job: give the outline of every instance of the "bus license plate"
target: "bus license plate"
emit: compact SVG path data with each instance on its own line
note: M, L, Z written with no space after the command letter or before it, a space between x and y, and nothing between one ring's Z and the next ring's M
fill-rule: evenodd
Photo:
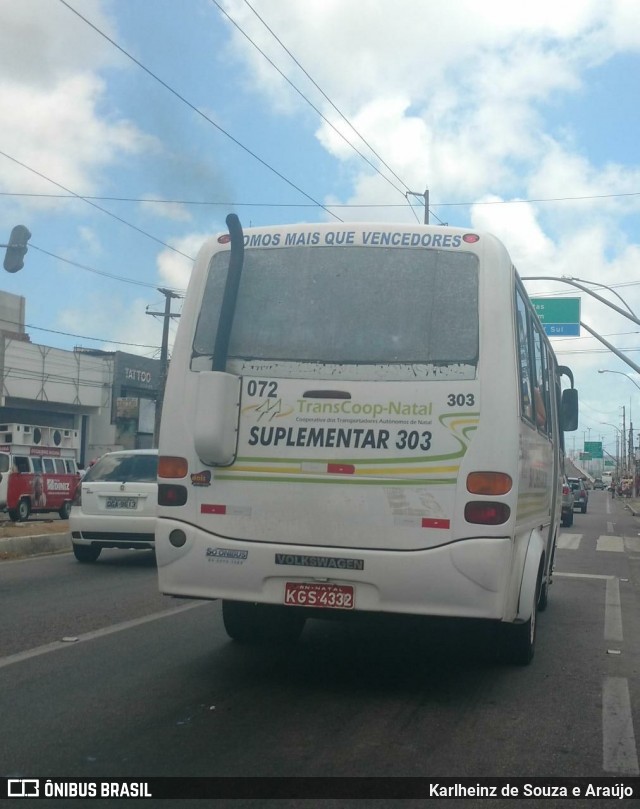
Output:
M112 497L106 499L106 509L137 509L137 502L136 498Z
M285 586L285 605L337 609L354 609L354 587L350 585L343 585L316 583L287 582Z

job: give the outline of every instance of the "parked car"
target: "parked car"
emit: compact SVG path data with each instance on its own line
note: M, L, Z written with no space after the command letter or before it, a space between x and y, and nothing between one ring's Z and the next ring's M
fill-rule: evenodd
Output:
M588 490L583 479L575 477L569 477L568 480L571 487L574 493L574 510L579 509L583 514L587 512L588 500Z
M561 522L562 527L570 527L573 523L574 515L574 492L566 476L563 478L562 493Z
M155 548L155 526L157 506L157 450L131 450L106 453L89 469L79 485L69 518L69 523L74 555L79 562L93 562L97 560L103 548Z
M603 490L606 488L604 481L600 478L595 478L593 486L594 490L598 489Z

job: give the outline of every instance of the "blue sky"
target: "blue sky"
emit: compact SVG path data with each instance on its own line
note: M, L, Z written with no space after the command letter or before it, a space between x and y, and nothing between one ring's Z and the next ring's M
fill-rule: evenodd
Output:
M4 118L0 146L0 227L6 238L14 224L27 224L33 235L23 271L4 275L1 289L24 296L32 341L65 349L78 345L157 354L163 324L144 312L162 310L165 300L156 287L186 288L192 257L205 237L224 228L225 215L234 209L245 225L326 220L330 215L311 198L345 220L411 222L422 217L419 200L412 211L403 191L430 189L432 215L452 224L493 231L504 241L522 275L575 276L611 286L640 313L640 35L636 4L628 0L539 0L534 6L501 0L454 0L444 5L433 0L259 0L65 0L0 0L0 96ZM582 398L581 425L574 443L601 438L613 450L614 430L600 422L620 423L623 404L640 430L640 391L623 374L640 383L640 377L592 337L553 340L561 361L573 367ZM638 327L584 295L582 319L640 364ZM529 282L530 294L581 294L562 283ZM79 199L24 195L64 194L60 186L88 198L112 216ZM90 22L142 64L156 80L93 29ZM220 204L150 203L156 199ZM360 141L335 108L366 138Z

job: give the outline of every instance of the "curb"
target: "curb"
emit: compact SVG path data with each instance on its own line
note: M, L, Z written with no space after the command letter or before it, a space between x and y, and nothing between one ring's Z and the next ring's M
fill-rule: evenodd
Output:
M71 537L69 531L49 534L4 538L0 538L0 561L68 552L72 550Z

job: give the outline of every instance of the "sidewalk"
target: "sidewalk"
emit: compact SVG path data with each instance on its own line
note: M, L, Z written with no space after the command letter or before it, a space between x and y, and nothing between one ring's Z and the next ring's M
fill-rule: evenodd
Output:
M23 523L0 523L0 562L34 556L46 555L71 551L71 540L67 521L55 521L27 521Z
M621 504L631 512L633 516L640 516L640 498L616 496L615 500ZM610 493L607 493L609 497L610 497Z

